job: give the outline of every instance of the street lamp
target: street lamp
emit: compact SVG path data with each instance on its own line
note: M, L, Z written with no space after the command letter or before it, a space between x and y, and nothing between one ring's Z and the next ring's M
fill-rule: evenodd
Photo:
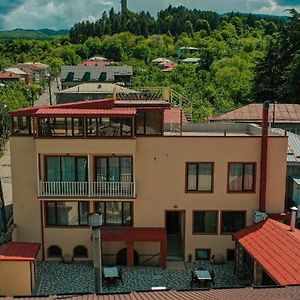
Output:
M96 294L98 294L102 293L102 276L101 245L101 235L100 228L103 224L102 219L102 214L96 213L91 213L89 216L89 224L92 229L93 249L93 256L95 284L95 290Z

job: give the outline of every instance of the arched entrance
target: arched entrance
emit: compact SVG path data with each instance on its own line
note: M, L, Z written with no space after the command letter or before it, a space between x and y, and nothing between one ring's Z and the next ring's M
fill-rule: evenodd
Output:
M116 260L116 264L118 265L127 266L127 248L123 248L117 253ZM139 263L139 258L138 254L136 250L134 250L134 265L138 265Z

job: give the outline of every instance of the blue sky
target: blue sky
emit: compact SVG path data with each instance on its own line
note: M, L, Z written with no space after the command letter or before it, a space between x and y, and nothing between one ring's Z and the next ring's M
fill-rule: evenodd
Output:
M69 28L78 21L87 20L93 21L100 17L104 10L108 10L112 7L119 11L120 6L120 0L0 0L0 29L28 28L29 29L47 28L58 29L64 29ZM212 10L221 13L233 11L259 13L267 14L284 15L287 8L295 8L300 11L300 0L128 0L129 8L133 11L149 10L153 14L171 4L175 6L183 5L189 8L195 8L205 10Z

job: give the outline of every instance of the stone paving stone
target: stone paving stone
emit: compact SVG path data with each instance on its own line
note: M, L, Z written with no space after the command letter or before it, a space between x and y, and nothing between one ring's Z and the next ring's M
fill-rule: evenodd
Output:
M196 262L194 263L186 263L186 270L164 270L157 267L136 267L132 268L122 267L122 277L123 283L120 281L110 284L106 282L103 283L103 292L107 293L139 291L151 290L152 287L163 287L174 290L191 290L191 271L200 267L209 270L214 270L215 274L215 287L234 287L243 286L243 284L233 273L234 268L233 263L228 263L224 265L213 265L208 262ZM61 262L38 262L37 267L38 278L36 288L34 292L35 295L50 295L65 294L88 293L94 293L94 274L92 262L74 262L70 264L65 264Z

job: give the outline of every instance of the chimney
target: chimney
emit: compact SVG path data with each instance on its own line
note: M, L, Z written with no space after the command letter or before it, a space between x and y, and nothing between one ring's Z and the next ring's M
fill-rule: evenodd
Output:
M297 214L298 208L294 206L294 207L291 208L292 212L290 223L290 229L293 233L295 231Z
M265 101L263 105L262 118L262 128L261 149L261 153L260 184L260 193L259 204L259 208L261 212L265 212L266 210L266 195L267 173L267 162L268 156L267 158L268 146L268 126L269 112L269 108L270 104L269 101Z

